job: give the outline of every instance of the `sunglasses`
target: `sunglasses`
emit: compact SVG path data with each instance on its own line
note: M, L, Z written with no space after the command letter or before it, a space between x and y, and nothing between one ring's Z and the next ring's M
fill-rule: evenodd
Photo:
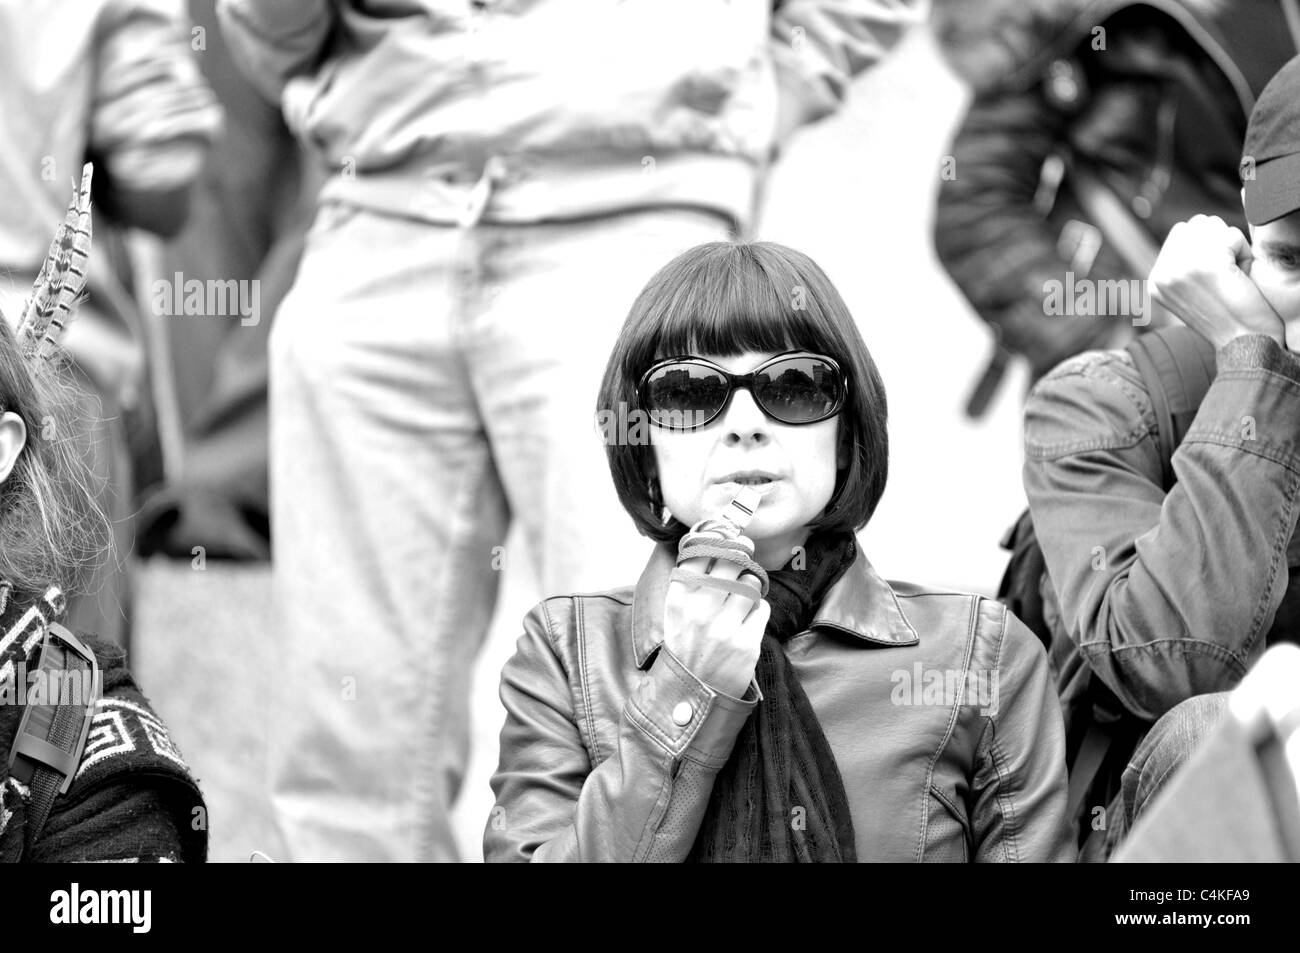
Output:
M706 426L727 409L735 389L742 387L749 390L756 404L767 417L787 425L811 424L833 417L842 409L847 395L847 378L834 359L810 352L794 351L776 355L747 374L736 375L703 358L689 356L668 358L653 365L641 378L638 389L642 405L654 425L669 430L691 430Z

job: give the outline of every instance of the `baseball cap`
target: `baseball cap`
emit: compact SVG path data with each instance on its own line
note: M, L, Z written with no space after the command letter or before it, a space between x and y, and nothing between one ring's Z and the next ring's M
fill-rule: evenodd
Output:
M1244 189L1244 207L1247 219L1253 225L1263 225L1300 209L1300 55L1287 62L1269 81L1256 102L1249 118L1239 170Z

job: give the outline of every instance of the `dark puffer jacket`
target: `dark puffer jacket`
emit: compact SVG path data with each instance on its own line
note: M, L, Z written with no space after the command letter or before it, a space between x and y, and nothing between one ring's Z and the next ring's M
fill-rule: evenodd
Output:
M1240 206L1238 168L1246 121L1256 93L1296 50L1279 0L1176 0L1018 3L939 3L935 28L955 69L972 85L975 99L951 146L953 173L941 185L935 223L935 246L946 269L1007 352L1028 356L1035 379L1065 358L1090 347L1116 343L1127 324L1112 318L1050 317L1045 314L1045 285L1075 267L1058 246L1060 225L1051 225L1040 208L1043 165L1053 154L1092 170L1130 209L1157 248L1172 225L1197 213L1214 214L1245 230ZM1122 258L1104 251L1086 277L1099 280L1134 278ZM1073 69L1064 87L1051 81L1058 63Z

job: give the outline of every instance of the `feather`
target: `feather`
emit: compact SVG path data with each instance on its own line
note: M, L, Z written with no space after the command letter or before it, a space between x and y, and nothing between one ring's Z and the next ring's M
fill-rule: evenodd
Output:
M34 283L32 292L24 305L17 332L18 343L26 356L48 359L57 353L59 340L83 294L87 278L92 234L90 204L90 192L93 167L88 163L84 166L80 187L74 194L63 222L57 230L46 258Z

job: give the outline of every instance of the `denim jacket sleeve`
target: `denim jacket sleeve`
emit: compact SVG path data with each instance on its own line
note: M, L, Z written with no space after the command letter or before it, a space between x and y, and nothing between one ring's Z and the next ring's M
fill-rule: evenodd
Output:
M568 640L557 640L557 629L572 632L573 599L551 599L537 607L525 618L525 631L502 675L501 696L507 715L500 739L500 764L491 782L497 800L485 830L484 855L486 861L681 862L691 850L718 771L729 757L737 735L757 703L757 687L752 682L744 701L712 690L686 669L666 648L661 648L623 706L612 750L592 758L580 727L584 694Z
M1032 632L1012 613L991 600L982 600L982 625L996 631L997 638L979 640L981 648L992 653L991 659L972 658L973 664L998 674L992 705L980 713L983 721L975 751L971 812L974 859L979 862L1074 862L1077 853L1067 814L1067 786L1063 719L1044 650Z
M1218 351L1218 372L1172 462L1177 482L1167 496L1160 486L1161 465L1151 403L1126 355L1095 352L1067 362L1037 385L1026 408L1024 478L1035 527L1060 604L1063 623L1093 670L1136 716L1154 720L1186 697L1232 688L1257 656L1288 584L1286 551L1296 525L1300 472L1300 360L1267 338L1255 335L1236 339Z

